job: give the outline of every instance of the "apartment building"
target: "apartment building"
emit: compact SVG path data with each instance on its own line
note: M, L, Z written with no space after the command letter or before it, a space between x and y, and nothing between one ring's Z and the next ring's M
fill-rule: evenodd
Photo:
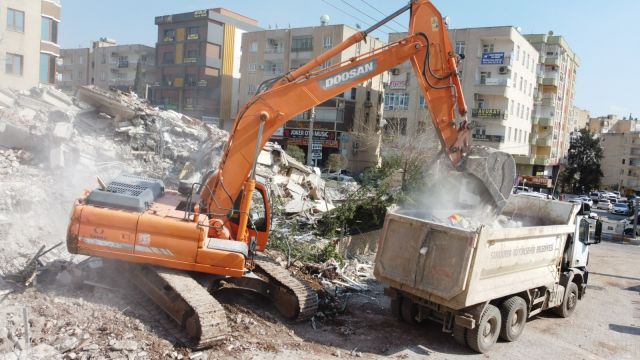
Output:
M142 97L146 97L148 87L157 84L155 61L155 48L139 44L125 45L117 45L114 39L100 38L99 40L93 41L90 48L66 49L61 49L61 59L59 66L60 75L57 82L58 87L65 91L73 92L79 86L92 84L105 89L116 89L124 91L133 91Z
M146 97L147 89L147 85L152 85L157 82L155 62L156 58L155 48L139 44L104 46L99 46L98 42L94 42L92 47L91 66L91 75L89 83L105 89L113 88L125 91L134 91L142 97Z
M590 115L589 111L584 109L579 108L574 106L571 113L570 118L570 131L574 133L578 132L580 129L587 128L589 123Z
M28 89L41 83L46 84L54 84L56 77L56 61L60 54L60 48L58 44L58 29L60 21L61 9L60 0L32 0L28 1L14 0L5 0L0 3L0 59L4 64L3 71L0 71L0 87L7 87L20 90Z
M239 102L237 98L240 74L240 53L241 37L244 32L261 30L255 20L222 8L216 8L156 17L155 22L158 28L158 34L156 48L156 62L159 84L152 88L151 98L153 103L165 109L172 109L214 124L226 129L230 128L236 115Z
M92 75L91 71L91 54L89 48L79 48L75 49L61 49L61 54L58 69L59 76L56 81L56 85L62 90L68 92L72 92L80 86L87 85L89 84L89 80Z
M619 190L626 193L634 193L640 190L640 132L635 131L620 133L605 133L601 135L601 145L603 149L603 157L601 165L604 176L602 181L603 187L612 190Z
M610 129L614 127L616 123L620 120L617 115L610 114L605 116L590 118L588 122L588 127L591 132L597 136L599 136L603 134L608 133Z
M380 135L378 129L382 119L383 87L383 76L379 75L316 107L313 125L313 149L312 158L318 166L322 166L330 154L339 153L347 159L347 168L354 173L360 172L366 168L378 165L380 161ZM270 30L245 33L242 39L242 48L240 94L240 106L246 104L255 94L259 86L263 81L281 76L293 69L297 68L359 31L345 25L330 25L324 22L321 26ZM285 146L295 144L307 152L310 123L310 111L296 116L271 138ZM362 42L351 47L323 64L321 68L327 68L368 52L372 49L382 47L384 43L374 38L368 38L366 43Z
M555 178L561 163L565 161L570 143L570 135L573 128L570 120L575 93L575 84L577 69L580 63L578 56L573 52L564 38L550 32L546 34L529 34L524 36L539 53L539 64L536 70L536 80L535 105L532 114L533 124L531 142L531 156L515 159L523 171L530 171L531 175L541 174L551 175Z

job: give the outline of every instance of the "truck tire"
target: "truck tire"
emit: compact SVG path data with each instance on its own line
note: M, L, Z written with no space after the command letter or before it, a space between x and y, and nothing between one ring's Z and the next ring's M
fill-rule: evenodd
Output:
M574 282L570 282L567 287L566 295L561 305L553 309L555 313L561 317L566 318L570 316L574 311L576 307L579 296L578 287Z
M404 321L409 324L417 324L416 317L418 313L418 309L416 304L414 304L412 300L404 296L401 300L400 311L401 309L401 316Z
M461 345L465 346L467 345L466 338L466 331L467 329L459 325L454 325L452 331L455 342Z
M467 329L467 345L476 352L482 353L486 353L496 342L500 333L501 323L502 325L501 313L495 305L488 304L482 313L474 329Z
M501 304L500 309L502 321L500 334L500 338L508 342L516 341L522 333L526 324L527 314L527 306L525 300L518 296L513 296Z

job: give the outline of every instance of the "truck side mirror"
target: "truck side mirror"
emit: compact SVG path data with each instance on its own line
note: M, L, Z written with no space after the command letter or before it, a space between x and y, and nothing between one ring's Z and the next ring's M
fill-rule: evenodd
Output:
M588 245L600 243L601 239L602 227L602 221L597 220L595 233L593 238L591 240L590 236L590 224L585 218L581 218L579 226L579 241L585 245Z

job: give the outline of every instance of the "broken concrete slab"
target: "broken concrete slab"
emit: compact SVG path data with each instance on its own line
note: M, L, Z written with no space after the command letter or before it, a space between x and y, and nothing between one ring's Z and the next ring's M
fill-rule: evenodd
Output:
M68 140L72 137L74 129L72 123L64 122L58 122L57 124L56 122L53 132L53 136L58 140Z
M262 150L259 155L258 158L258 163L267 166L272 166L273 164L273 162L271 152L266 151Z
M301 213L308 210L312 209L314 207L314 203L308 200L302 199L294 199L290 201L285 205L285 213L288 214L294 214Z

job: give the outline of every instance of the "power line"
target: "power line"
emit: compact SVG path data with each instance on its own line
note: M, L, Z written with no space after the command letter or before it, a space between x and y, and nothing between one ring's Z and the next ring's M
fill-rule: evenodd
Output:
M351 14L336 6L332 4L326 0L322 0L323 2L337 10L348 16L369 27L371 26L369 23ZM377 31L381 33L386 35L388 38L388 33L384 32L383 31L378 29Z
M386 16L386 14L385 14L377 8L373 6L365 0L361 0L362 2L379 13L384 16ZM403 25L398 22L394 19L391 20L391 21L400 26L403 31L404 32L408 32L408 27L405 25Z
M380 22L379 21L379 20L373 17L354 6L344 0L339 0L351 8L362 14L371 19L376 23ZM386 24L382 25L394 32L398 32L396 29L392 28Z

